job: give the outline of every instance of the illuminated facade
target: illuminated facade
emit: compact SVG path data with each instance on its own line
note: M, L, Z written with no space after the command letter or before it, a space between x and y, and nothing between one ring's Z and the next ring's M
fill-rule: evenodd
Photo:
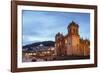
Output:
M79 31L79 25L77 24L73 21L68 25L67 30L68 28L68 34L67 34L64 36L63 34L59 33L56 34L55 39L55 47L57 56L63 56L70 55L73 56L71 55L78 56L89 56L90 54L90 41L87 39L83 40L85 39L80 38Z

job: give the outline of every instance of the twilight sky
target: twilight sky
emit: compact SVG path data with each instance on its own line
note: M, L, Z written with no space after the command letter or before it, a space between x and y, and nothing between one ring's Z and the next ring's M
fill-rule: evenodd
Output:
M59 32L60 32L65 35L67 34L67 27L69 23L73 21L77 23L79 26L79 33L82 38L87 39L85 38L90 39L90 14L88 13L83 13L67 12L63 12L47 11L41 11L27 10L23 10L22 13L22 17L23 31L22 29L23 42L22 40L23 44L21 45L24 45L40 41L44 41L53 40L54 42L55 38L55 35Z

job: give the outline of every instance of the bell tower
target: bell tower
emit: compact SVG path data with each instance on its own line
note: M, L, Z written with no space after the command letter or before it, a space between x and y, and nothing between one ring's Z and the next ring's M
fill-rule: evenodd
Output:
M79 33L78 27L79 28L78 24L77 24L73 21L68 25L67 30L68 28L68 36L67 41L68 39L67 44L67 54L70 55L77 55L79 50L79 46L80 40L79 42L80 38Z
M68 29L68 35L79 35L79 34L78 31L79 33L78 28L79 28L78 24L76 24L73 20L69 25L67 29Z

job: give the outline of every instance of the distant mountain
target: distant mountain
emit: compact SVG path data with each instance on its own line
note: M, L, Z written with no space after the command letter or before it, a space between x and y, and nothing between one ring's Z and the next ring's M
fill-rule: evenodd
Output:
M38 42L30 44L23 46L23 50L25 48L35 47L40 46L50 47L54 47L55 46L55 42L53 41L44 41L42 42Z

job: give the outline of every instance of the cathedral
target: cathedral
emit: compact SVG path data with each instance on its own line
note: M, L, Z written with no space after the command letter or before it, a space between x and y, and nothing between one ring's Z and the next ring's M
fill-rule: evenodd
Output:
M68 30L68 34L64 35L60 33L60 32L56 34L55 39L55 47L57 56L67 56L65 55L72 56L89 56L90 54L90 41L88 39L84 39L80 37L79 32L79 25L77 24L73 21L68 25L67 30Z

